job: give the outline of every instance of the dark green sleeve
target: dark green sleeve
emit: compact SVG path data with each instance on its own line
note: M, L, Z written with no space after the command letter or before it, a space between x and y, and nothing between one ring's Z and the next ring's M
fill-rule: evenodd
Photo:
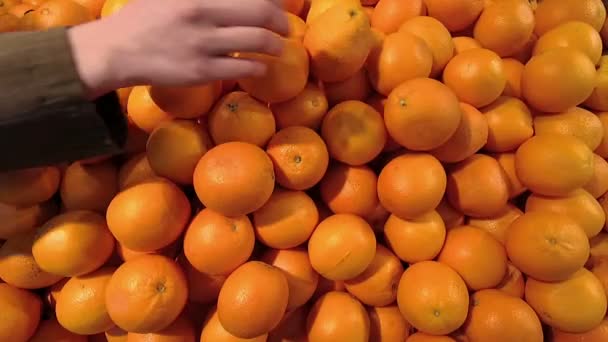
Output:
M24 32L0 34L0 171L61 163L103 155L120 153L126 140L127 122L121 111L118 99L113 92L94 101L88 101L84 95L84 89L75 68L66 29L54 29L44 32Z

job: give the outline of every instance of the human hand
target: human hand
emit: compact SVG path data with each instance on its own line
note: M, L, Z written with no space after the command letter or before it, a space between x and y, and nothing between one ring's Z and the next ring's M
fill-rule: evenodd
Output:
M69 35L78 72L91 98L96 97L113 89L141 84L164 85L191 85L204 83L214 80L244 78L264 74L266 65L255 61L228 56L234 52L255 52L279 55L283 46L280 35L288 34L288 21L282 7L282 0L133 0L117 13L109 17L70 29Z

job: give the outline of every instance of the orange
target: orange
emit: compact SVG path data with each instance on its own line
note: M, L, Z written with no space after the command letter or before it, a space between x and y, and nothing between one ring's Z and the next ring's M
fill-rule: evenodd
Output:
M505 244L508 256L513 265L529 276L542 281L562 281L566 279L583 266L589 256L589 242L582 228L572 219L564 214L558 214L540 210L527 212L513 222L508 230Z
M370 83L366 69L362 67L353 75L342 81L334 82L327 82L323 83L323 87L330 105L333 106L342 102L352 100L363 101L368 97L372 90L372 87Z
M588 260L585 267L591 268L607 259L608 259L608 235L606 232L602 232L590 240L590 255Z
M424 40L430 49L433 56L433 64L430 76L433 77L439 76L454 54L454 45L450 33L447 29L441 22L434 18L425 16L418 16L407 20L400 26L399 31L410 33Z
M446 86L438 81L427 78L417 78L403 83L392 91L385 104L384 119L390 136L401 145L411 150L420 151L427 151L437 148L447 142L457 130L462 117L462 112L456 95Z
M464 224L465 220L465 216L460 212L451 206L448 200L444 197L440 203L436 210L441 217L445 225L448 230L459 226Z
M32 248L32 254L36 262L42 270L54 274L70 277L87 274L101 267L110 257L114 248L114 240L106 224L104 217L96 213L88 211L69 211L50 220L37 230L35 239Z
M379 94L376 94L371 97L367 99L366 103L373 107L384 117L384 110L387 99ZM383 152L393 152L402 148L390 135L387 136L387 141L383 150Z
M594 157L594 173L591 179L584 187L585 190L591 194L594 198L598 198L605 194L608 190L608 162L603 158L595 154Z
M319 221L319 215L318 210L313 200L305 192L285 190L277 188L268 201L263 207L253 213L253 218L256 237L262 243L272 248L281 249L292 248L302 244L308 240Z
M240 91L236 91L225 95L216 105L209 115L208 120L208 126L210 134L216 144L220 144L233 141L239 141L254 144L263 148L276 132L276 124L273 114L267 105L253 98L247 93Z
M487 116L482 115L482 113L474 107L466 103L461 102L460 106L462 113L462 118L456 132L451 136L447 142L430 152L433 155L441 161L451 163L462 161L479 151L488 142L488 123Z
M601 260L593 265L593 267L589 268L588 268L600 281L604 289L608 296L608 264L605 260Z
M188 294L187 282L183 272L175 262L163 256L155 255L146 255L124 263L115 271L106 287L105 296L106 309L112 320L116 325L125 331L139 333L147 333L164 329L175 321L185 306Z
M205 342L209 341L218 342L267 342L267 333L250 339L239 338L227 332L220 322L217 311L216 309L213 309L203 325L202 334L199 342Z
M59 187L61 175L60 170L56 167L39 167L12 171L0 173L0 202L6 204L21 206L30 206L44 202L50 199L57 191Z
M467 288L461 277L450 267L434 261L424 261L410 266L404 273L399 284L397 301L401 312L406 320L418 331L434 335L448 334L456 330L464 323L467 316L469 301L469 296Z
M447 180L444 168L436 158L428 154L420 154L408 153L399 156L390 161L381 172L378 178L378 194L380 202L389 212L403 219L414 218L433 210L439 205L445 193ZM417 170L426 170L421 173Z
M467 285L472 290L478 290L496 287L504 278L507 270L507 256L504 247L490 234L482 229L470 226L461 226L448 231L443 249L436 260L449 266L459 273Z
M394 303L397 297L397 287L404 270L403 266L399 258L388 249L379 243L376 248L376 253L374 258L366 270L358 276L352 279L345 281L345 286L348 292L364 304L376 307L381 307Z
M500 165L495 159L486 155L476 154L469 158L455 165L448 174L446 194L451 205L458 210L468 216L479 218L485 218L494 216L499 214L505 209L509 196L509 190L506 177Z
M306 304L312 297L317 288L319 277L318 273L313 269L308 256L308 253L304 247L297 247L299 248L276 250L278 249L270 249L263 254L260 260L281 270L287 279L289 290L289 298L286 311L291 311Z
M320 188L321 198L334 213L339 214L354 214L362 217L366 217L374 212L379 203L377 191L377 184L378 178L374 172L367 166L351 166L335 163L328 171L320 184Z
M515 163L516 173L523 185L535 193L547 196L563 196L568 194L572 191L585 185L592 178L594 170L594 154L583 142L576 138L566 135L544 134L532 138L520 146L515 155ZM555 172L560 169L559 173Z
M594 328L589 331L578 334L568 333L553 329L553 342L574 342L597 341L602 341L608 339L608 319L604 319L601 324Z
M343 81L354 75L358 70L362 68L371 49L373 40L369 19L359 4L340 3L330 8L310 23L304 39L304 45L311 56L311 69L317 79L324 82L334 82Z
M404 22L411 18L426 14L426 6L422 0L405 1L395 0L379 0L376 6L371 21L371 26L387 34L396 32Z
M228 216L240 216L254 212L263 206L271 196L275 183L275 175L272 161L264 151L255 145L241 142L231 142L214 147L201 158L194 172L194 186L197 196L205 206Z
M0 2L0 10L3 13L10 10L11 8L20 4L21 2L21 0L3 0L1 4Z
M8 239L14 236L31 231L44 223L49 219L57 214L57 207L55 203L51 201L40 204L22 207L0 203L0 222L3 222L0 226L0 239Z
M286 313L279 325L268 334L267 342L307 342L306 323L309 310L308 306L302 306L302 307Z
M10 13L3 13L1 8L0 10L0 32L4 33L5 32L13 32L20 31L24 25L20 19L20 18Z
M34 10L36 8L35 7L29 4L23 3L19 3L19 4L12 6L8 11L8 13L12 14L18 18L22 18L25 14L26 13Z
M429 335L424 333L418 332L413 334L405 341L408 342L455 342L457 341L448 336Z
M85 23L93 20L94 18L87 8L76 2L71 0L48 0L44 2L33 11L31 15L31 22L33 30L45 30L56 27L63 27L72 26Z
M106 309L104 292L115 270L115 268L106 267L83 276L77 276L70 279L63 287L57 299L56 308L56 314L59 322L63 327L72 332L81 335L91 335L104 332L115 326L110 318Z
M507 96L512 97L521 98L521 80L524 68L524 64L518 60L514 58L503 58L503 67L506 77L507 81L506 86L502 94L503 96Z
M171 119L171 115L165 111L162 110L153 100L150 92L152 87L148 86L134 86L129 96L127 106L128 117L137 127L150 134L161 122Z
M247 216L228 217L207 208L197 214L188 227L184 239L184 251L185 255L194 268L201 272L212 275L225 275L229 274L242 264L246 262L252 254L255 240L252 224Z
M217 299L220 291L227 277L224 275L211 275L197 271L183 254L178 257L178 261L183 270L186 275L189 290L188 294L190 303L191 302L197 303L205 305L214 303Z
M376 307L370 307L367 309L370 321L370 335L369 342L375 342L404 341L409 335L410 326L401 314L397 305L390 305L392 306Z
M221 80L201 85L185 87L171 87L155 86L151 87L150 92L151 99L157 104L160 109L178 118L187 119L195 119L208 113L211 109L215 101L221 92L222 88Z
M90 210L105 213L108 206L118 191L118 172L114 164L109 161L93 164L85 164L78 162L71 164L64 173L60 188L60 193L63 204L67 210Z
M55 318L50 319L41 321L37 331L28 342L45 342L49 341L68 342L80 342L95 341L92 335L90 339L84 335L78 335L69 331L59 324ZM102 341L106 341L105 337L104 335Z
M282 0L283 4L283 8L287 11L296 15L298 15L301 13L304 6L304 0Z
M570 21L559 25L541 35L536 44L533 51L533 55L538 55L555 48L562 47L568 47L576 49L584 53L595 64L599 63L602 52L602 40L598 31L588 23L580 21Z
M132 186L157 176L151 166L146 153L140 153L133 156L122 165L118 173L118 187L120 191L124 190Z
M600 144L604 135L604 128L601 121L598 116L591 112L579 107L572 107L566 111L558 114L550 115L539 115L534 118L534 128L536 135L541 135L549 133L572 135L585 143L591 150L595 150Z
M424 0L428 13L428 15L437 19L444 24L449 31L454 32L460 31L465 29L474 23L482 12L484 8L484 4L483 0L459 0L455 1L451 0Z
M10 285L24 289L39 289L47 287L59 282L64 277L43 271L36 262L32 254L32 247L35 236L35 232L30 232L18 235L7 240L0 247L0 279Z
M435 211L431 211L414 219L408 220L404 220L392 214L385 223L383 232L387 244L396 255L402 260L409 263L415 263L423 261L433 260L439 253L444 245L446 234L446 230L445 225L440 215Z
M365 308L359 301L348 294L343 292L329 292L315 302L310 311L307 321L307 333L309 341L320 342L342 341L357 342L365 342L369 340L370 334L370 318Z
M516 171L515 164L515 153L501 153L493 156L498 162L502 168L506 177L509 188L509 198L512 199L522 194L527 190L525 186L520 181Z
M277 326L285 313L288 302L289 292L288 282L283 272L278 268L259 261L251 261L241 266L227 278L220 292L217 306L219 321L228 332L238 337L251 339L269 332Z
M494 102L488 106L481 109L485 116L488 122L489 130L488 141L485 147L488 151L495 152L508 152L516 150L522 144L534 135L533 119L530 111L524 102L517 98L513 97L501 96Z
M112 201L107 211L106 217L109 229L118 241L127 248L137 251L145 252L158 250L169 245L179 237L185 228L190 216L190 204L184 193L174 184L162 178L154 178L140 184L135 185L118 194Z
M284 102L278 103L271 105L272 112L276 120L276 126L281 129L293 126L304 126L315 130L319 128L324 117L328 110L328 100L323 90L313 83L308 83L302 92L293 98Z
M325 143L318 133L307 127L297 126L293 126L282 129L273 136L267 146L267 152L273 163L276 177L277 183L286 188L294 190L306 190L317 184L323 177L327 170L329 163L329 153Z
M367 215L363 218L372 226L373 230L377 233L382 233L384 230L384 226L390 215L390 213L378 202L376 207L372 213Z
M329 9L338 5L342 5L346 4L355 6L361 4L360 0L313 0L315 1L309 0L305 0L305 2L308 2L308 13L306 13L306 22L310 24L314 20Z
M562 282L545 282L531 278L527 280L525 292L526 300L539 316L542 322L556 329L571 333L581 333L586 332L598 326L604 318L606 313L606 295L600 281L588 270L582 268Z
M346 291L345 286L343 281L330 280L322 276L320 276L318 285L314 295L313 294L312 300L315 301L327 293L333 291L339 291L344 292Z
M583 189L579 189L574 191L567 196L563 197L547 197L533 194L526 200L526 212L541 210L558 214L563 214L571 218L579 224L589 238L596 236L603 229L606 219L602 206L598 202L593 196Z
M461 101L472 105L478 108L488 105L497 99L504 91L506 84L506 75L501 58L492 51L485 49L471 49L454 56L446 66L443 75L443 80L446 85L451 88Z
M194 324L184 315L181 315L168 327L157 332L144 334L128 333L127 342L194 342L196 341Z
M287 13L289 28L289 33L288 37L291 39L294 39L300 42L302 42L308 27L306 23L303 19L296 15L292 13Z
M456 55L468 50L478 48L482 48L481 44L474 39L475 38L464 36L460 36L458 37L453 37L452 39L454 46L454 55Z
M535 17L536 21L535 32L539 35L543 34L555 27L563 23L576 20L585 22L591 25L595 30L599 31L602 27L606 18L606 10L601 0L542 0L539 4L535 12Z
M100 17L103 6L105 2L105 0L75 0L75 3L76 2L88 9L92 17L92 18L96 19Z
M2 321L0 321L0 339L4 341L27 341L35 332L39 324L42 308L42 302L37 296L28 291L14 287L10 285L0 283L0 307L3 317Z
M526 0L507 0L505 1L495 1L484 9L474 27L474 37L484 48L492 50L502 57L512 56L524 48L532 35L534 28L534 13Z
M505 277L496 288L504 293L515 297L522 298L524 297L525 284L524 277L521 271L517 269L514 265L509 262L507 272L505 275Z
M497 215L489 218L469 218L468 224L471 226L483 229L489 233L498 241L504 245L506 239L506 235L510 226L514 220L523 215L523 212L515 206L511 204L508 204L503 211Z
M117 243L115 247L115 251L120 260L124 261L128 261L135 258L139 257L143 255L152 254L158 254L166 256L173 259L177 256L178 252L178 248L181 248L181 240L176 240L176 241L161 249L153 251L149 251L145 252L137 251L132 250L124 246L119 243Z
M115 13L124 7L130 0L106 0L102 8L101 15L102 18L107 17Z
M544 342L543 331L540 320L532 308L520 298L514 297L497 290L490 289L476 292L471 297L471 306L469 312L469 316L464 326L465 335L472 341L482 341L505 342L517 341L536 342Z
M550 50L540 55L535 56L526 64L522 77L522 95L531 106L543 112L557 113L562 112L585 101L593 92L595 85L596 73L593 63L581 52L573 48L562 47Z
M305 87L308 81L309 71L309 61L307 52L303 45L299 40L289 39L283 39L284 44L282 52L280 56L272 56L263 54L251 53L243 53L238 56L242 58L252 59L265 64L267 69L264 76L238 80L238 83L240 87L252 96L264 102L274 103L288 100L299 94ZM310 28L306 33L310 32Z
M338 214L329 217L320 223L312 234L308 244L308 250L311 263L314 269L324 277L333 280L347 280L355 278L364 272L372 262L376 253L376 239L372 228L366 221L357 216L349 214Z
M321 134L326 143L330 156L339 161L354 166L366 164L378 156L382 151L386 143L387 135L382 116L372 107L360 101L347 101L339 104L334 107L328 112L323 121L321 130Z
M422 77L428 77L431 71L433 62L433 55L425 41L411 33L401 31L387 35L382 44L372 50L366 65L371 82L375 89L380 93L387 96L392 90L405 81L415 78Z
M608 100L605 99L608 97L608 56L603 56L600 58L599 67L597 73L596 85L594 90L590 97L585 100L584 104L588 107L594 110L600 111L604 111L608 110Z
M601 122L604 129L604 137L603 137L601 142L597 149L595 151L599 156L603 158L607 158L608 156L608 112L601 112L597 114Z

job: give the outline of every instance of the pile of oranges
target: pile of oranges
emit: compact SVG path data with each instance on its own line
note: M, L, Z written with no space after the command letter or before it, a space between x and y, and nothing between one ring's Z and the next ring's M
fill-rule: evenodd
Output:
M608 341L608 224L608 70L606 9L601 0L284 0L292 28L281 57L239 54L268 64L268 73L260 78L222 81L191 87L160 87L144 85L116 91L131 126L125 154L0 174L0 341L297 342L475 342ZM0 31L37 30L80 23L116 13L128 0L0 0Z

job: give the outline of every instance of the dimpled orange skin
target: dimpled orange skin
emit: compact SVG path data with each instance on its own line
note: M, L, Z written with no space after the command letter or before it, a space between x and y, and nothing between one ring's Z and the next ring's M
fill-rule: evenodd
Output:
M555 113L562 112L574 106L581 104L592 94L596 84L596 72L594 64L584 53L572 48L563 47L550 50L540 55L535 56L525 65L522 77L522 95L531 106L542 112Z
M595 30L599 31L604 23L606 18L606 10L601 0L550 0L546 1L542 0L539 4L535 12L535 16L536 22L535 31L539 36L560 24L570 21L576 20L586 22L593 26Z
M227 216L238 216L248 214L262 207L271 196L275 184L274 169L272 161L264 151L255 145L238 142L232 142L217 146L206 153L199 162L194 173L194 187L199 198L204 205Z
M599 198L607 192L608 192L608 162L603 158L596 154L594 154L594 174L592 178L583 188L588 192L595 198Z
M376 239L372 228L366 221L357 216L349 214L338 214L329 217L319 224L308 242L308 250L311 263L314 269L325 278L332 280L345 280L352 279L363 273L373 260L376 253Z
M551 49L558 47L571 47L579 50L587 55L594 64L598 64L602 55L602 40L599 32L587 23L579 21L571 21L559 25L552 29L541 35L534 48L533 53L535 55L541 54Z
M592 150L596 150L599 146L606 133L600 118L595 114L585 109L578 107L573 107L562 113L550 115L539 115L534 118L534 128L536 135L551 133L570 135L577 137L585 143Z
M289 290L287 279L279 268L257 261L252 261L242 265L227 278L220 292L217 307L219 319L223 327L230 333L241 338L253 338L268 333L278 325L285 313L288 304Z
M434 209L438 206L442 199L446 190L447 178L444 168L436 158L428 154L405 154L397 157L387 164L381 172L378 179L378 194L380 202L387 210L403 219L414 218ZM419 170L426 170L420 173Z
M392 214L385 223L383 231L386 242L393 252L402 260L412 264L418 262L432 260L438 255L444 245L446 234L446 227L440 215L435 211L431 211L411 220L403 220Z
M377 191L377 182L378 178L372 169L367 166L356 166L356 167L335 163L328 171L320 184L320 191L323 202L336 214L352 214L364 217L371 215L377 207L379 203Z
M584 143L575 137L564 135L547 134L533 137L519 147L515 155L515 166L517 176L524 186L528 187L532 192L547 196L563 196L568 194L572 191L585 185L592 178L594 170L594 154Z
M315 130L319 128L325 115L328 110L328 100L325 91L313 83L308 83L305 89L295 97L284 102L274 104L270 107L276 120L277 128L282 129L293 126L304 126Z
M323 342L345 341L354 342L364 342L369 341L370 331L370 319L364 306L356 299L347 293L334 291L328 293L316 301L311 309L307 319L307 331L308 341Z
M424 0L424 4L427 6L428 15L437 19L443 23L450 32L457 32L465 29L475 22L482 11L484 7L484 0L461 0L457 1L451 0Z
M467 316L469 303L469 295L466 285L460 276L450 267L435 261L424 261L410 266L404 273L399 283L397 300L401 313L412 326L422 332L435 335L442 335L451 333L457 329L464 323Z
M461 120L462 114L458 99L454 93L446 86L438 81L427 78L417 78L403 83L392 91L386 102L384 110L384 119L390 136L401 145L411 150L418 151L427 151L437 148L447 142L457 130Z
M489 130L488 140L485 149L491 152L507 152L514 151L523 143L534 135L533 119L530 111L524 102L517 98L504 96L501 96L493 103L481 109L488 122Z

